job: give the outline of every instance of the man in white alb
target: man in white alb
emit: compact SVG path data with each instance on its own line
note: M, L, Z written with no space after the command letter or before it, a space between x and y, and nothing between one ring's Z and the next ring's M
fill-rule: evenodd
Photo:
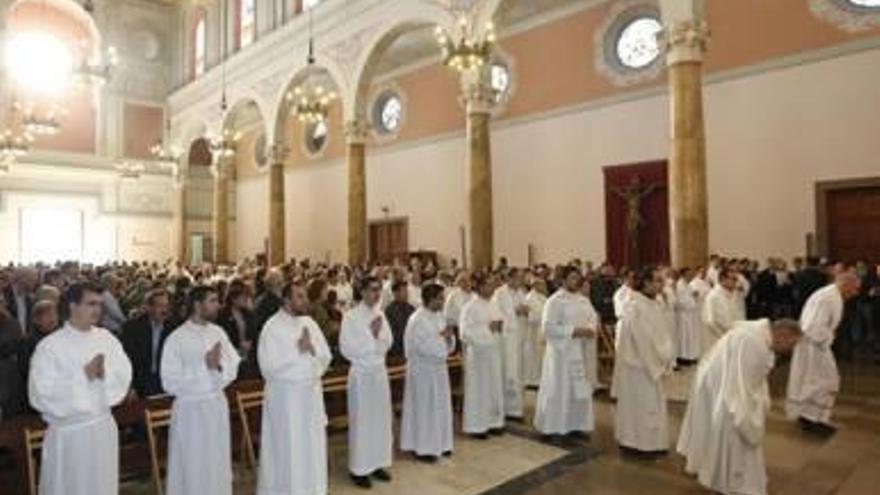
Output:
M39 483L39 495L117 495L119 456L118 429L110 408L122 401L128 392L132 374L131 365L118 340L106 329L95 327L101 316L101 288L76 282L67 289L66 298L70 316L63 327L47 336L39 343L31 360L29 379L29 401L48 424L42 450Z
M453 419L447 358L455 348L454 329L448 325L442 312L444 302L442 285L430 283L423 287L421 297L423 305L410 316L404 335L404 348L407 361L407 366L400 436L400 447L402 451L414 453L418 459L427 462L434 462L442 455L450 455L453 448Z
M373 277L367 277L362 282L360 302L344 315L340 333L340 349L343 356L351 363L348 376L347 400L349 423L348 437L349 443L348 463L351 478L356 485L367 488L372 486L371 478L386 482L392 480L388 470L392 463L392 412L390 386L386 366L386 355L393 343L392 331L381 307L381 283Z
M258 495L327 495L327 423L321 379L332 359L330 350L319 326L308 314L309 304L305 287L299 284L287 284L282 291L283 307L267 321L260 335L258 346L258 360L265 383L260 446L261 450L258 481Z
M474 288L476 295L464 307L461 314L460 332L464 347L464 382L463 431L475 438L486 439L488 434L502 434L505 424L502 343L501 336L503 325L503 317L490 299L495 289L496 281L495 276L478 274L473 277Z
M528 387L537 387L541 381L542 365L544 350L542 331L542 319L545 305L547 301L547 290L546 283L543 279L535 278L531 284L531 288L525 299L525 303L528 308L528 326L523 349L523 368L524 384Z
M763 451L766 415L771 403L766 379L775 364L775 354L789 354L802 335L797 322L790 320L758 320L754 321L739 321L704 357L697 370L676 449L686 458L686 472L697 476L700 484L718 493L742 495L765 495L767 483Z
M163 349L160 371L163 388L174 397L169 431L168 456L167 495L232 495L232 479L229 407L224 390L236 377L241 358L222 328L212 322L217 316L220 304L216 290L205 285L192 288L188 297L190 318L168 336Z
M585 345L586 341L595 339L598 325L598 318L594 317L591 321L580 316L582 303L580 291L583 281L577 267L569 266L564 268L563 277L564 286L551 296L546 303L542 320L543 333L546 343L541 382L536 403L535 428L543 434L552 436L592 432L594 424L592 396L593 386L587 371Z
M523 416L523 400L524 386L522 380L522 357L525 334L527 330L527 323L528 309L525 303L525 293L523 289L523 277L522 272L512 267L506 275L506 280L493 294L492 303L498 308L503 318L503 330L501 338L503 346L504 390L505 415L510 419L521 420Z
M721 268L718 273L718 282L710 291L706 297L703 309L702 319L704 324L704 338L702 348L704 354L708 352L711 348L731 327L738 318L738 306L736 292L737 279L736 274L726 268Z
M836 430L830 423L831 413L840 384L840 378L835 358L831 349L842 317L845 300L857 295L860 287L860 279L853 271L844 271L836 276L834 282L815 292L809 297L801 313L800 322L804 335L794 350L791 363L787 392L786 413L791 420L797 419L802 429L810 433L825 435L833 434Z

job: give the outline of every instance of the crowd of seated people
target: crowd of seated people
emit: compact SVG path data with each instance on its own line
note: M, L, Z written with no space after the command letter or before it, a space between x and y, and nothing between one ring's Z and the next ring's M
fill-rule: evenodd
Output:
M29 358L40 339L59 326L64 318L61 297L66 287L76 281L86 280L99 283L103 288L101 325L119 337L134 367L133 393L143 397L162 393L158 367L163 341L186 317L185 297L191 287L208 284L217 288L224 304L217 321L243 358L239 378L259 378L255 347L262 326L282 305L281 290L287 281L297 280L306 284L311 316L322 329L334 355L334 364L340 363L338 338L343 313L355 301L358 281L369 274L384 280L382 303L396 341L389 355L403 358L402 333L409 317L419 304L420 286L431 281L450 289L465 271L461 268L443 269L412 259L408 264L353 266L294 261L278 267L266 267L248 259L234 266L223 266L122 262L97 265L73 262L27 266L10 265L0 268L0 403L1 418L28 411L26 385ZM736 288L749 319L768 317L796 317L809 295L829 282L837 265L817 258L795 258L790 265L780 258L770 258L763 267L753 260L712 256L707 266L688 270L663 269L668 286L673 288L684 275L714 284L722 267L737 275ZM845 356L856 346L868 342L880 348L880 266L859 262L854 266L862 281L860 295L848 301L838 344ZM602 320L607 323L616 320L614 298L631 272L628 268L573 260L589 285L590 300ZM524 270L525 292L539 280L549 296L562 286L563 266L536 265ZM511 268L502 257L495 270L501 273ZM674 298L674 289L665 294Z

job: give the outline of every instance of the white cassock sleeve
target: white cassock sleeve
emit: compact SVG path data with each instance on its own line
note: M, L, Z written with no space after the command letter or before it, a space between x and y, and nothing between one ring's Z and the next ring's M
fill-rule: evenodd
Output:
M40 412L57 417L70 417L95 415L119 403L128 392L132 374L131 364L118 341L110 336L105 354L105 379L89 381L84 370L87 363L93 356L84 361L78 373L68 374L60 372L58 364L61 359L49 345L39 345L31 359L29 381L29 399L33 407Z
M297 344L302 334L303 328L295 330L283 328L277 320L270 320L262 332L258 345L258 360L261 372L266 380L279 380L291 382L297 382L308 381L323 376L333 358L323 334L313 321L306 323L315 352L315 356L299 351Z
M425 358L431 361L442 361L446 359L449 353L454 347L454 340L451 349L447 344L446 340L437 334L436 329L428 322L426 318L419 318L411 317L408 322L406 327L405 334L409 338L404 341L409 347L405 348L405 353L408 359L412 356L417 356Z
M657 331L657 325L664 323L660 321L655 321L638 309L639 305L634 304L626 310L627 316L622 321L621 334L630 334L635 344L634 349L639 359L654 380L658 380L670 367L674 352L669 332Z
M480 321L479 315L480 309L474 301L466 305L462 311L461 318L461 338L464 343L478 347L484 347L491 346L495 344L494 336L487 324Z
M819 299L816 303L805 308L801 320L804 337L814 343L824 348L829 348L833 342L835 337L835 324L834 311L835 307L834 300L827 296Z
M353 314L357 309L346 314L342 322L340 334L340 352L348 360L353 363L357 361L384 356L393 344L393 336L388 322L384 314L377 312L371 315L365 313ZM378 338L373 337L370 326L375 317L381 318L382 326ZM362 318L361 314L369 317L368 319Z
M241 359L238 352L234 349L225 334L221 331L216 334L215 340L221 342L221 370L209 370L206 363L202 362L199 366L185 366L180 346L186 341L169 338L164 347L161 362L161 377L162 385L168 393L174 396L189 396L212 393L223 389L237 377L238 366ZM205 349L206 354L214 344L212 344Z
M727 363L728 375L725 382L724 399L729 412L732 416L734 427L750 445L756 446L760 444L764 436L766 412L770 405L770 399L766 379L774 363L772 354L768 356L767 350L753 345L747 345L739 346L738 353L732 358L737 359L738 363Z
M568 340L573 339L574 325L565 321L565 304L560 300L552 297L545 306L542 317L542 331L546 339L551 341L560 340Z
M710 293L707 299L704 314L704 321L710 330L723 329L722 333L717 333L716 337L721 337L723 333L731 328L732 324L730 316L730 308L720 293Z

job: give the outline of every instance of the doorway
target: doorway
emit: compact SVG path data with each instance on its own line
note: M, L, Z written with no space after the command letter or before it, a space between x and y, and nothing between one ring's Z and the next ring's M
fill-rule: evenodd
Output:
M408 218L398 218L396 219L387 219L369 222L369 259L374 262L384 263L390 263L396 259L406 264L408 253Z
M875 179L858 179L820 183L816 184L817 200L817 234L821 252L836 260L848 262L864 261L869 262L880 262L880 178Z

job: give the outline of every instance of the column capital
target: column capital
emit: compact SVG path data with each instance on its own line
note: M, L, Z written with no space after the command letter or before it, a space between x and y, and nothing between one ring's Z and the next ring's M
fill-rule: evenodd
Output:
M269 147L268 153L269 161L270 166L281 165L283 166L289 156L290 152L290 148L285 145L281 144L274 144Z
M491 113L497 102L497 94L491 83L490 75L488 69L483 68L463 73L461 79L461 90L462 88L461 100L465 107L468 114L481 113Z
M356 119L345 122L344 127L344 131L347 143L350 144L365 144L369 134L369 125L365 119Z
M710 32L707 22L697 19L674 22L665 29L663 35L667 50L667 65L672 65L683 62L701 62L710 36Z
M214 161L210 168L212 176L216 179L225 179L229 177L229 173L231 166L234 162L234 157L221 157L217 156Z

